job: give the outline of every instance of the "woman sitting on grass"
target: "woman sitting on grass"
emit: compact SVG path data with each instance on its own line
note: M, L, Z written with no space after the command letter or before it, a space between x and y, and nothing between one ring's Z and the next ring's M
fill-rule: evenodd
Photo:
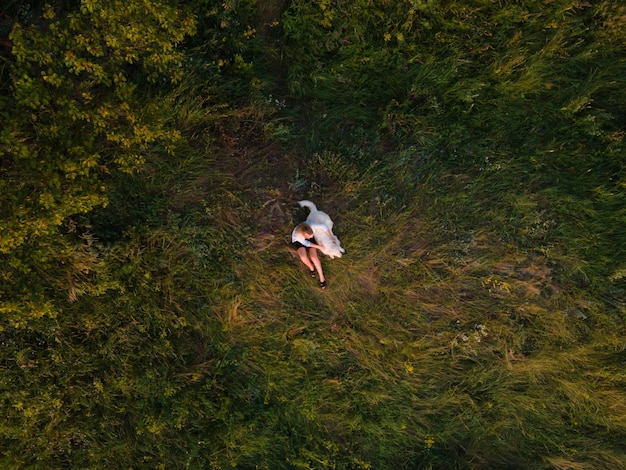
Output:
M315 269L318 272L321 288L325 289L327 285L323 272L320 260L317 253L317 250L324 252L324 247L316 243L312 226L306 223L301 223L294 228L292 235L292 246L297 252L303 264L307 266L310 272L311 277L315 277Z

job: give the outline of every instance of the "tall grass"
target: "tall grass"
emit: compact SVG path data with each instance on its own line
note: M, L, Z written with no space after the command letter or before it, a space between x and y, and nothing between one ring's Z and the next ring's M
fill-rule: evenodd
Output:
M603 429L611 408L593 395L600 390L585 378L595 367L589 356L597 346L580 309L603 318L601 307L587 304L585 291L561 291L562 285L555 286L553 257L525 251L486 235L455 240L444 225L437 229L440 205L430 199L372 223L371 215L357 209L346 215L346 226L343 230L348 257L326 263L331 290L322 294L288 253L272 267L273 276L266 280L262 298L267 298L267 290L274 289L281 306L261 316L266 320L259 327L257 351L252 357L267 355L268 336L276 328L281 332L290 358L300 364L298 376L303 377L294 391L293 370L267 364L278 361L273 352L261 361L272 369L272 387L297 393L283 397L312 422L325 421L319 410L332 409L332 420L323 427L346 436L338 440L367 448L377 442L376 451L359 454L375 467L461 464L470 461L481 467L519 465L529 468L544 468L542 462L585 453L584 449L566 448L564 436L577 434L580 426ZM267 267L265 260L249 259L246 272L255 273ZM591 465L599 465L604 457L581 457ZM609 447L606 454L623 458L618 449ZM248 315L264 307L251 301ZM250 341L253 327L246 325L244 335ZM346 427L343 431L336 422L338 414ZM334 455L334 464L349 465ZM354 412L358 417L358 426L351 425ZM333 392L332 398L323 390L330 385ZM286 283L291 297L282 296ZM317 398L311 410L309 394ZM418 236L428 232L427 241ZM259 282L254 275L248 282Z
M2 326L2 465L11 468L125 468L494 469L625 469L626 400L624 362L623 229L623 143L618 124L623 116L622 60L617 52L623 32L617 4L588 5L573 2L473 3L355 2L352 9L338 2L293 2L284 19L289 91L278 90L271 100L239 70L228 89L227 73L207 85L195 74L161 101L185 137L172 158L156 149L143 174L119 180L112 206L77 223L82 229L71 266L90 266L82 270L58 266L72 281L47 294L59 312L56 318L43 315L24 328L5 322ZM322 291L288 246L290 230L307 215L295 203L306 197L331 214L346 251L344 258L323 261L329 289ZM205 21L232 20L237 10L227 1ZM200 49L202 62L241 46L231 37L223 49Z

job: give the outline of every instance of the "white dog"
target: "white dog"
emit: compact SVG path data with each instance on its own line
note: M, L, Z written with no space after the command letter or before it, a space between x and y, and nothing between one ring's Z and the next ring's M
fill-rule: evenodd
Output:
M311 224L316 242L320 245L324 247L324 253L331 258L339 257L340 258L345 251L341 246L339 239L334 234L332 230L334 223L328 214L322 211L318 210L315 204L308 200L301 200L298 204L302 207L307 207L310 212L305 222Z

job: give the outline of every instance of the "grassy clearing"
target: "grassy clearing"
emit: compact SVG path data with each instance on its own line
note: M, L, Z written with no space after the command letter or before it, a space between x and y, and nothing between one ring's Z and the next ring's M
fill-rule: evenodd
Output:
M516 4L420 4L412 26L390 20L407 17L408 2L384 2L378 6L389 30L359 43L378 9L345 10L331 2L294 2L284 18L289 60L294 61L285 78L292 96L264 97L265 85L249 87L239 81L248 69L234 73L237 100L248 89L254 102L247 106L225 105L219 92L231 89L191 77L162 101L187 138L172 158L155 149L144 173L118 181L111 206L75 224L91 229L74 235L73 267L57 266L63 277L48 294L58 314L33 316L28 327L3 325L2 465L12 468L190 468L429 469L440 468L625 469L626 379L624 372L623 136L618 125L623 114L622 59L617 53L624 29L610 2L593 7L567 2ZM305 215L295 202L308 197L332 215L347 254L341 259L323 261L330 288L322 292L288 247L290 231ZM305 55L295 32L324 36L326 50ZM204 19L232 20L237 12L227 3ZM341 27L353 15L361 23L351 36ZM311 30L288 30L295 19L316 27Z
M463 174L442 174L416 187L414 198L403 196L401 210L381 194L390 177L364 178L357 170L340 170L353 178L338 182L355 198L330 193L330 188L319 188L319 206L341 216L336 227L348 252L344 258L325 262L330 289L321 292L287 247L286 236L298 215L292 194L282 194L284 220L273 219L273 209L259 201L258 225L265 228L255 236L254 256L246 256L235 268L242 287L222 314L232 343L245 346L249 368L265 378L264 406L270 409L272 432L291 438L271 440L288 459L287 466L359 468L369 462L374 468L427 468L443 465L484 468L519 466L527 468L608 467L624 459L617 436L623 435L621 375L612 370L597 375L598 364L615 355L623 329L614 309L600 300L591 300L582 267L585 263L553 237L555 224L542 198L521 188L509 189L494 172L473 178Z
M621 445L624 432L623 305L612 298L594 295L586 271L587 262L561 240L550 197L502 180L498 171L471 173L444 171L407 182L407 173L327 164L338 160L337 153L310 155L311 165L295 164L288 153L281 172L267 174L276 148L270 144L253 156L227 138L229 161L191 156L179 167L164 166L147 174L170 195L159 227L135 233L107 256L111 271L122 275L121 288L106 296L83 295L68 308L59 325L44 336L49 354L34 360L24 348L12 381L28 376L25 386L49 387L49 396L25 394L12 400L12 422L26 427L13 442L32 442L25 436L44 425L47 435L60 428L52 447L18 447L24 466L37 454L55 466L61 462L136 463L147 467L336 468L618 468L625 459ZM347 252L343 259L324 261L330 289L322 292L287 247L288 234L302 214L294 202L306 195L332 214ZM396 194L391 188L411 188L411 193ZM208 165L211 177L201 176Z

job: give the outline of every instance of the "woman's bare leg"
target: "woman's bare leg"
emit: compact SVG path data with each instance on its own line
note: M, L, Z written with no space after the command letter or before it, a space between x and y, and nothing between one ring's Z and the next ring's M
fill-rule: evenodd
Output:
M319 259L317 251L319 251L315 248L310 248L309 250L309 254L310 260L318 271L320 282L324 282L325 280L320 259Z
M314 266L308 256L306 248L301 247L297 249L297 253L299 256L302 263L306 265L309 269L310 271L314 271Z

